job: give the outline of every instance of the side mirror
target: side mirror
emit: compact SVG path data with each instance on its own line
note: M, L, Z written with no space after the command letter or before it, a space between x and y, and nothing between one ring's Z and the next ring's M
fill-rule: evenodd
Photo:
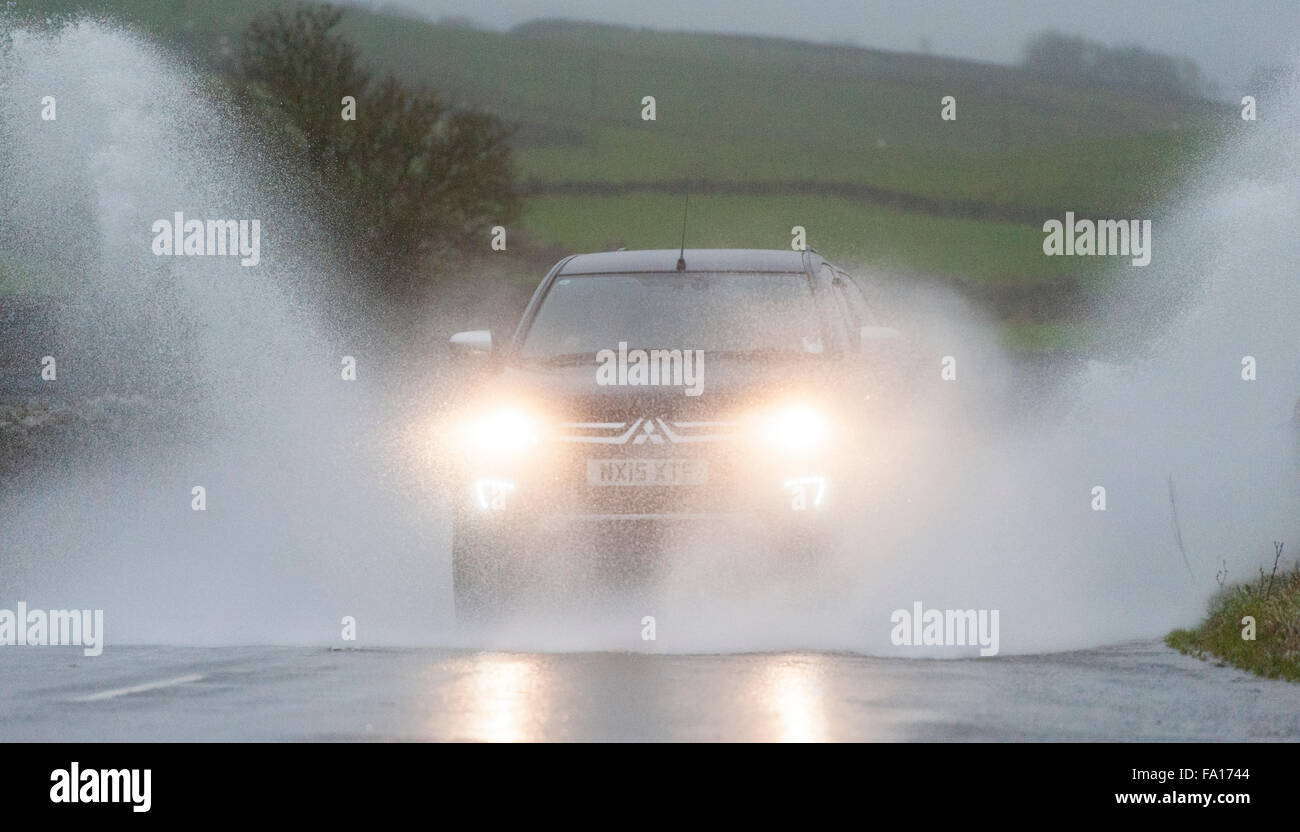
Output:
M893 341L901 338L901 333L897 330L891 327L879 326L862 326L860 329L860 340L863 346L868 346L874 343L884 341Z
M450 339L450 344L453 356L463 357L474 356L486 357L491 353L492 345L492 338L490 330L475 330L455 333Z

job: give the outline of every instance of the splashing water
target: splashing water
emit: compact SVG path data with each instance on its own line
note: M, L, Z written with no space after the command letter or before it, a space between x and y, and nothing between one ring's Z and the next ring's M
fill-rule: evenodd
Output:
M447 522L427 474L399 441L394 416L417 417L370 366L393 360L350 321L365 300L328 263L317 229L298 212L293 183L262 151L255 134L194 75L141 39L105 24L82 21L46 35L15 29L1 58L5 251L22 262L53 262L74 282L56 322L69 378L94 387L137 390L156 404L169 428L0 496L0 604L104 608L110 643L336 643L341 617L356 616L364 644L453 643L459 638L450 624ZM1155 228L1155 260L1115 294L1115 318L1151 321L1152 332L1116 331L1117 343L1150 345L1122 363L1090 364L1049 385L999 356L988 325L960 304L912 296L897 323L962 361L958 383L935 389L897 483L898 498L857 522L825 565L792 577L760 553L707 541L683 541L673 554L674 569L650 598L613 599L575 621L540 618L483 636L494 645L541 649L637 649L640 616L653 613L660 621L656 651L737 651L807 648L889 653L890 610L911 607L1000 609L1003 652L1063 649L1160 634L1199 617L1222 562L1240 580L1272 556L1272 540L1300 541L1293 405L1300 393L1300 283L1293 271L1300 166L1287 136L1300 122L1294 102L1256 124ZM151 224L178 211L194 218L260 218L262 264L246 269L235 258L154 256ZM56 94L58 121L42 122L34 104ZM358 381L339 381L342 355L358 356ZM1241 381L1241 358L1256 358L1259 380ZM207 511L190 510L194 485L206 488ZM1093 486L1106 487L1107 511L1092 511Z
M136 37L101 23L81 22L48 36L15 30L5 57L4 128L10 152L3 173L11 213L7 248L29 262L52 257L72 264L66 279L78 281L50 328L60 333L61 382L101 390L138 390L162 413L158 434L133 441L133 451L80 467L9 499L3 518L5 592L34 605L101 607L118 640L195 643L329 641L344 614L369 623L369 638L406 638L436 625L445 576L428 563L439 554L441 519L411 482L393 474L368 396L377 384L365 333L333 331L334 307L367 303L327 269L315 229L297 212L288 179L260 154L234 112L209 96L197 78ZM238 257L158 256L151 251L153 223L179 211L194 219L260 219L260 264L242 267ZM49 93L57 95L57 121L42 122L30 105ZM341 381L343 355L359 357L358 381ZM206 490L206 512L191 510L191 489L198 484Z

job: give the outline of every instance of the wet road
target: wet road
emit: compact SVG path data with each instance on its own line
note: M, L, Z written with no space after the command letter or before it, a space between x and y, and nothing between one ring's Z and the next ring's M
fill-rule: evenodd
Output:
M1178 654L1154 641L1077 652L964 660L910 660L818 653L675 656L625 653L526 654L430 649L350 650L274 647L184 648L119 647L86 659L76 649L8 647L0 651L0 741L305 740L1299 740L1300 685L1263 679Z

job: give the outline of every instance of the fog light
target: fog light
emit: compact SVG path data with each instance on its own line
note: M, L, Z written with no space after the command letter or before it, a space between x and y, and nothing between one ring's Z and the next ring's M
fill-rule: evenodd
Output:
M507 498L515 489L515 483L504 480L479 479L474 481L473 488L476 503L481 510L488 511L505 511Z
M826 481L824 476L804 476L787 479L784 483L784 487L791 499L791 509L797 511L807 510L809 507L818 508L822 506L826 490Z

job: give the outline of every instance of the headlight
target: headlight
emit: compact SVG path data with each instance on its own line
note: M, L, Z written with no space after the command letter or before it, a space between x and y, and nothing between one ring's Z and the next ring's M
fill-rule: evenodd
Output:
M768 445L778 450L790 453L804 453L817 450L826 443L830 430L829 423L819 409L803 403L793 403L768 410L759 415L757 427L759 437Z
M460 424L458 431L458 443L462 452L478 458L504 458L528 451L539 443L541 435L541 423L535 416L523 409L512 407L500 407L469 417Z

